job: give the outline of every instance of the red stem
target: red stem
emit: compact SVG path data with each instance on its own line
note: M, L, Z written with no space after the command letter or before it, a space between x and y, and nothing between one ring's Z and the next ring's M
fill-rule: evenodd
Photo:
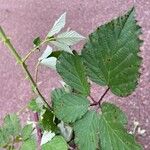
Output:
M89 96L90 98L95 104L96 102L92 96L90 95Z
M105 95L106 95L110 88L107 88L106 90L100 98L98 102L95 102L89 105L92 106L99 105L100 106L101 105L101 101L102 101Z
M38 144L38 150L42 150L41 149L40 145L42 136L42 131L38 126L38 125L37 123L36 125L37 134ZM35 122L38 123L39 120L39 116L37 112L35 113L34 114L34 118Z

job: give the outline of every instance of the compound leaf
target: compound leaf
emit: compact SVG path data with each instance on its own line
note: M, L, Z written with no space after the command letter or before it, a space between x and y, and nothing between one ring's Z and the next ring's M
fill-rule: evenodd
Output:
M100 125L99 123L100 137L101 149L104 150L142 150L141 146L138 144L136 142L133 136L133 135L127 133L127 132L124 127L127 123L127 120L125 115L119 108L112 104L108 103L103 103L102 106L102 113L100 117Z
M88 74L91 80L101 85L106 85L110 88L113 93L119 96L126 96L132 93L135 88L137 84L137 80L139 76L139 72L138 72L141 61L141 59L138 55L140 45L142 41L139 38L140 33L140 28L137 24L134 16L135 12L134 8L125 15L113 20L112 21L101 26L97 28L97 29L94 33L90 34L88 42L85 45L82 51L82 55L84 59Z
M94 111L88 111L81 119L74 123L75 139L75 141L78 146L80 150L95 150L99 147L98 144L98 137L99 133L98 124L99 119L97 113Z
M55 115L56 115L58 119L63 120L65 122L72 122L76 121L76 120L81 118L87 111L89 106L89 101L83 96L79 96L81 95L67 93L65 94L59 89L52 92L52 101Z
M71 86L76 91L86 96L89 95L89 84L88 84L86 75L82 60L81 60L80 56L71 54L66 52L63 52L58 59L56 66L58 72L67 84Z

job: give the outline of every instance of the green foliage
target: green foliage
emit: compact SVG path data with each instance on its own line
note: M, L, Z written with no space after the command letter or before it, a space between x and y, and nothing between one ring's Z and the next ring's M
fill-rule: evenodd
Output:
M56 51L53 51L50 55L49 57L54 57L58 58L62 52L63 51L58 51L60 50Z
M27 126L26 124L22 130L21 135L23 140L25 140L29 139L33 131L33 129L32 124L28 124Z
M33 44L36 46L39 46L41 44L41 40L40 37L38 37L33 40Z
M90 33L89 39L82 50L82 55L84 59L85 64L87 67L87 73L91 80L101 85L106 85L110 88L113 93L119 96L126 96L130 94L135 88L137 84L137 80L139 76L138 72L141 61L140 57L138 55L141 42L138 37L140 33L140 26L136 25L136 21L134 16L136 11L132 8L127 14L111 21L111 22L105 24L97 28L97 30L91 34Z
M41 111L41 109L35 99L32 99L28 104L28 108L32 110L32 111L39 112Z
M127 121L125 114L117 107L115 105L107 103L103 103L102 106L102 113L100 117L100 123L99 125L100 135L101 149L104 150L142 150L141 146L135 142L133 135L127 133L126 129L123 127L126 125Z
M68 147L66 142L62 136L55 136L51 141L43 145L42 146L42 150L68 150Z
M21 127L19 119L16 114L9 114L11 115L7 115L4 119L4 125L3 126L6 130L8 134L13 136L14 137L18 135L20 133Z
M116 95L121 96L127 96L133 92L137 85L139 74L139 68L141 63L141 59L139 56L139 50L141 42L139 38L140 33L140 27L136 24L134 7L123 16L117 18L97 28L95 32L91 33L88 40L84 46L80 56L76 51L71 49L72 45L85 38L73 30L58 34L65 27L66 19L66 12L56 21L48 34L43 41L38 37L33 41L34 47L24 59L19 55L8 39L1 27L0 28L0 37L5 43L11 51L26 73L34 88L35 93L38 98L30 101L28 106L33 112L37 112L35 122L36 128L40 128L42 130L37 130L38 136L42 134L42 137L35 138L33 124L25 125L22 130L18 116L15 114L11 114L6 116L3 124L0 128L0 147L10 150L15 149L15 146L22 143L20 150L37 150L37 145L41 146L42 150L62 150L75 149L75 147L80 150L142 150L142 148L135 140L134 136L128 133L126 129L127 122L127 118L123 112L116 106L110 103L102 102L109 89ZM38 65L41 64L48 66L48 67L57 71L63 79L61 82L64 88L54 89L51 94L52 106L48 103L38 88L37 84L27 67L25 60L38 48L48 42L59 48L59 51L53 51L52 47L48 45L46 49L38 60L38 64L36 67L36 71L38 71ZM96 83L103 86L109 86L105 92L97 102L90 95L90 81L87 80L90 79ZM91 101L87 100L90 96ZM38 140L42 138L40 142Z
M49 131L54 131L58 128L57 127L54 121L54 115L47 107L46 110L42 117L42 125L44 130Z
M56 66L58 72L62 77L66 83L67 84L71 86L76 91L86 96L89 95L89 84L88 84L86 75L82 60L81 60L80 56L77 55L73 55L69 53L65 52L63 52L59 58Z
M28 139L24 141L23 142L23 143L20 150L36 150L37 148L36 144L35 139L31 138L29 139Z
M80 95L68 93L63 92L62 89L58 89L54 91L53 91L52 95L52 99L54 111L55 115L59 118L58 119L65 121L63 122L73 122L78 119L82 117L87 111L89 106L89 101L84 97Z
M75 136L75 141L77 144L80 150L96 150L97 146L98 148L98 143L99 127L98 129L99 125L99 122L97 113L94 111L88 111L84 116L83 118L76 122L75 122L74 126Z
M11 115L7 115L4 119L4 121L3 125L0 129L0 147L4 147L6 145L10 143L8 142L12 142L18 135L19 137L20 129L21 131L21 126L18 118L16 114L9 114Z

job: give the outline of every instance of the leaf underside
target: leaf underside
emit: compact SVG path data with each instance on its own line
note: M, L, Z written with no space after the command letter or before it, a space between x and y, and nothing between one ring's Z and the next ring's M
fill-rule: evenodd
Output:
M57 119L63 120L65 122L72 122L76 121L76 120L81 118L87 111L89 106L89 101L84 97L80 95L67 93L63 92L62 89L58 89L52 92L52 101L55 115L59 118Z
M103 103L102 106L102 114L100 117L100 123L99 127L100 133L100 137L101 149L104 150L142 150L141 146L137 143L136 142L133 136L134 135L128 134L128 133L124 127L126 125L127 121L127 120L124 114L119 108L112 104L108 103Z
M86 76L85 71L82 60L81 60L80 56L76 55L73 55L69 53L65 52L64 51L58 59L56 67L57 68L57 72L59 73L66 83L67 84L71 86L74 90L83 95L87 96L89 93L89 85L87 81L87 77Z
M138 55L140 46L142 42L139 38L140 33L140 28L137 24L134 16L135 12L134 8L123 16L117 18L108 23L105 24L97 28L97 30L91 34L90 33L89 39L82 50L82 55L84 59L85 64L87 68L87 73L91 80L101 85L107 85L111 90L115 94L119 96L126 96L130 94L135 89L137 84L137 80L139 76L139 72L138 72L141 61L141 59Z

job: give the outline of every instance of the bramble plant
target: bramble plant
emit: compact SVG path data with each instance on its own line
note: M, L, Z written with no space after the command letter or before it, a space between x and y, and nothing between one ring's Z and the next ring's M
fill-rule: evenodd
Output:
M0 38L14 56L18 64L21 65L25 73L31 84L35 96L28 104L28 108L33 111L35 120L29 123L29 122L22 127L18 117L20 113L9 114L4 118L4 122L0 129L0 147L9 150L13 150L17 149L24 150L69 150L77 149L82 150L143 150L142 146L136 142L134 135L130 134L126 129L127 119L125 115L120 108L111 103L103 102L104 98L108 91L110 91L117 96L124 97L130 95L135 89L137 85L139 76L140 75L139 70L141 62L141 58L139 55L141 42L143 41L138 38L141 33L141 29L137 24L135 17L135 9L133 8L122 16L97 28L94 32L90 34L80 54L70 48L75 44L81 40L85 39L82 35L72 30L68 30L62 33L59 33L65 25L66 12L56 21L43 41L39 36L33 42L34 46L24 58L20 56L1 27L0 28ZM51 68L51 69L55 69L62 78L62 88L59 88L52 91L51 96L51 102L46 100L38 88L37 84L38 66L41 64ZM27 66L26 61L34 52L39 50L43 45L47 45L47 48L39 59L35 68L35 77L32 76ZM94 82L101 86L105 86L106 90L102 95L100 99L96 101L90 94L91 83ZM51 45L60 50L55 50L49 45Z

